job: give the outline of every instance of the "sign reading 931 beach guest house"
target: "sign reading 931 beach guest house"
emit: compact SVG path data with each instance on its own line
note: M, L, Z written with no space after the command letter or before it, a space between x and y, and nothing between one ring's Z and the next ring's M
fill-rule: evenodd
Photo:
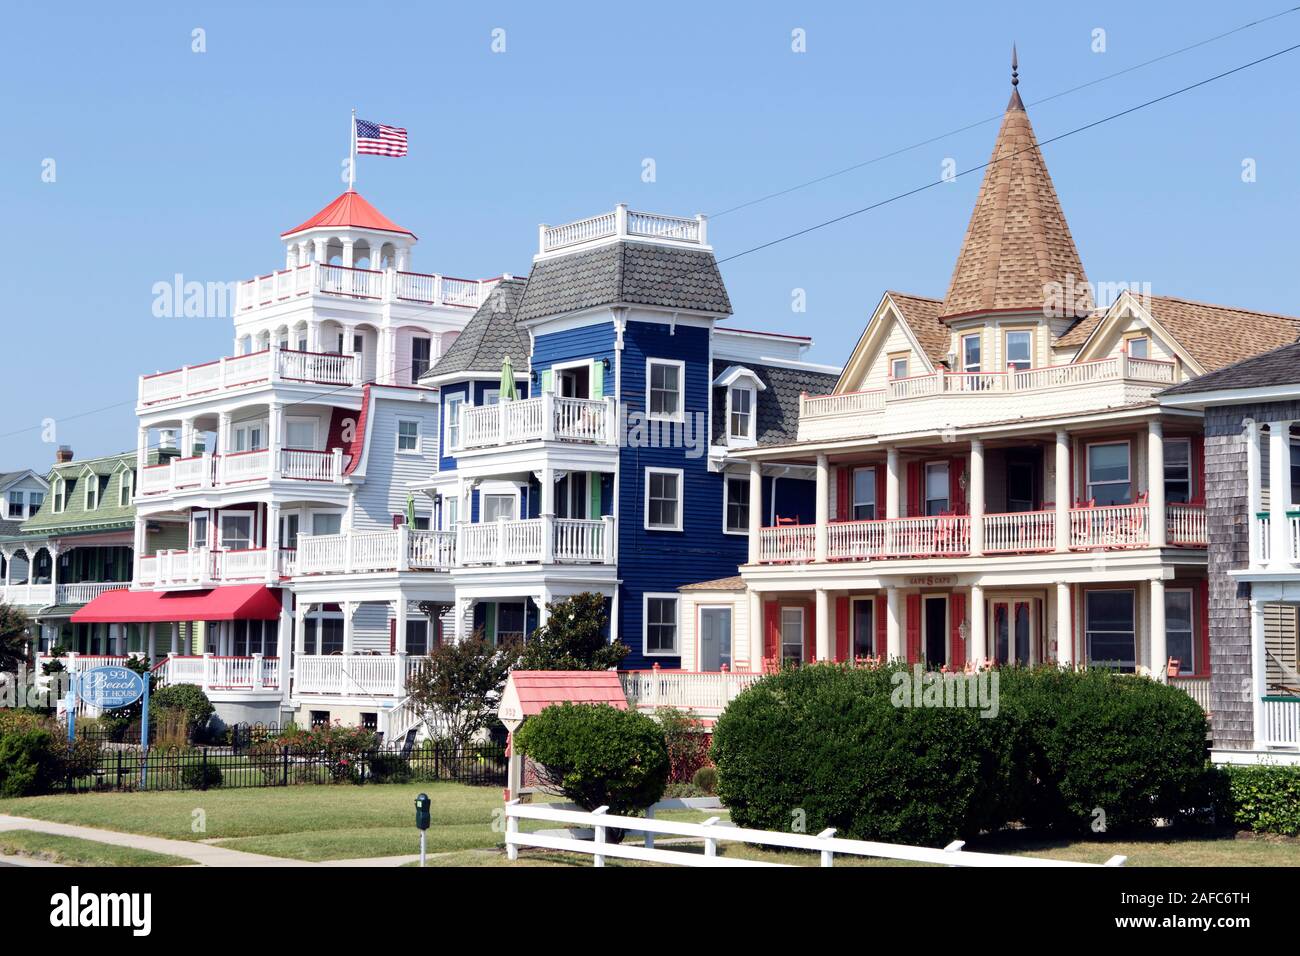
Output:
M77 691L82 701L89 705L103 709L113 709L128 706L140 698L144 692L144 681L141 675L127 668L119 666L103 666L90 669L80 674L77 683Z

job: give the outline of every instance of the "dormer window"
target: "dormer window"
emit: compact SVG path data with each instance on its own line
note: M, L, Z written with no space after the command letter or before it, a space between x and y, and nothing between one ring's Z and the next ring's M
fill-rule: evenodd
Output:
M1130 357L1142 359L1149 359L1151 356L1151 341L1149 337L1145 335L1130 336L1125 341L1126 351Z
M126 507L130 506L133 490L135 471L124 470L121 474L121 478L119 488L119 507Z
M750 442L755 441L755 391L753 386L738 384L728 388L728 438L733 441Z
M1016 371L1026 370L1032 367L1033 338L1033 330L1012 330L1005 333L1005 347L1006 365L1009 370Z
M64 478L60 477L55 479L54 486L54 494L53 509L54 513L61 513L65 510L67 501L67 496L69 489L67 483Z
M890 377L893 379L903 379L909 377L909 359L908 355L890 356Z
M85 491L85 510L93 510L98 507L100 498L100 489L99 482L95 480L95 476L88 476Z

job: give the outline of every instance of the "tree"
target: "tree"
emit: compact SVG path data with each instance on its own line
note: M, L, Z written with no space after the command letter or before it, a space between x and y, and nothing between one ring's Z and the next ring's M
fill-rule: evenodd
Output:
M607 609L605 596L585 591L563 601L547 603L548 622L536 630L525 644L519 667L523 670L604 670L616 667L629 652L629 648L617 640L612 642L606 640Z
M27 661L26 645L30 639L29 632L30 620L20 608L8 604L0 603L0 673L17 673L19 666Z
M465 641L445 644L435 649L424 666L408 679L408 690L413 705L426 725L441 730L441 734L457 746L464 746L494 718L501 691L510 671L518 663L519 653L516 643L505 643L494 646L477 632Z

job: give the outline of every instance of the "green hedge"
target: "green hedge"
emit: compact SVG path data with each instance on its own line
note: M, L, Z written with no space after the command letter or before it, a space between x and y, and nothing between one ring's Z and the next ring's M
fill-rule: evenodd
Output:
M1079 672L1045 668L1001 670L986 717L975 707L903 706L895 689L914 680L905 665L871 668L822 664L788 670L763 679L736 697L715 727L712 757L718 769L718 792L737 824L775 830L836 828L842 836L934 845L1000 828L1012 820L1068 832L1115 831L1178 816L1197 801L1205 776L1205 719L1185 693L1149 680L1101 671Z
M1293 836L1300 835L1300 766L1228 766L1221 769L1228 782L1228 802L1233 821L1238 825L1257 831Z

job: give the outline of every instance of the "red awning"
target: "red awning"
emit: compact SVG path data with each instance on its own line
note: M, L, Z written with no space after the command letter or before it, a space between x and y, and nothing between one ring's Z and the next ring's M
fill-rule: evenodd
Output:
M207 590L159 592L122 590L105 592L74 613L70 619L75 623L132 623L243 620L274 620L281 614L281 599L277 591L258 584L219 587Z

